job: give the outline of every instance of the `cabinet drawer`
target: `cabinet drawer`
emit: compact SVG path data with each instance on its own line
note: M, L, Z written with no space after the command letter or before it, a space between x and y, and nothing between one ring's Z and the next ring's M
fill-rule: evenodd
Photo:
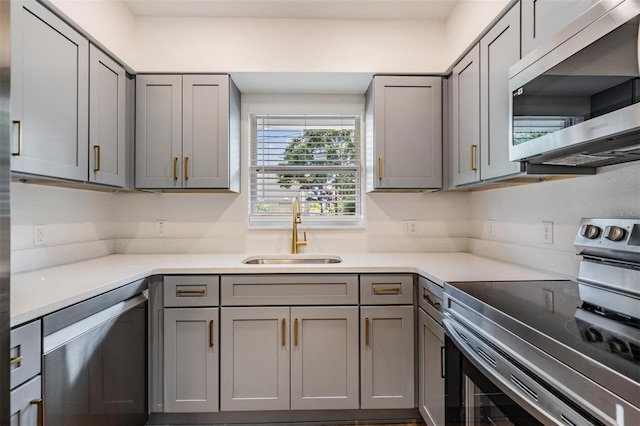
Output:
M418 279L419 306L423 309L434 319L440 324L442 325L443 294L443 288L421 276Z
M397 304L412 304L414 299L413 296L413 282L414 278L412 274L390 275L379 275L360 275L360 303L364 305L375 305L380 304L384 305Z
M221 293L222 305L235 306L268 305L272 306L293 305L354 305L358 303L358 275L327 275L244 275L222 276L221 281L222 289Z
M11 330L10 335L10 357L11 361L10 372L10 387L12 389L39 374L41 370L41 323L39 320Z
M164 276L164 307L187 307L210 306L217 306L219 303L219 275L190 275L186 276Z
M10 425L15 425L24 426L37 424L38 416L38 405L36 402L41 399L42 380L40 374L26 383L14 389L10 393Z

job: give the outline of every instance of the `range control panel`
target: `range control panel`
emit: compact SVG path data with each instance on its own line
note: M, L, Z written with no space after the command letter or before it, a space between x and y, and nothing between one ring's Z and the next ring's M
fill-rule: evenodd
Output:
M640 262L640 218L583 218L580 223L574 244L577 250L578 254L583 254L631 261Z

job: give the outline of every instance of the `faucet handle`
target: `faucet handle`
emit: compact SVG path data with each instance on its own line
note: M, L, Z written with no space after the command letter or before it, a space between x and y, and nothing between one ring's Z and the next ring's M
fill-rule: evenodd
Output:
M307 241L306 232L307 231L303 232L303 240L297 241L296 242L297 245L300 246L307 246Z

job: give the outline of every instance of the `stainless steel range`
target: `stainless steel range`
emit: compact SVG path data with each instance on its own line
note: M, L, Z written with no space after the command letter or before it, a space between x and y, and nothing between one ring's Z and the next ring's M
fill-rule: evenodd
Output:
M445 312L443 321L446 333L446 421L448 425L498 424L533 425L640 425L640 219L588 219L581 221L574 245L582 258L577 281L462 282L445 284L444 293Z

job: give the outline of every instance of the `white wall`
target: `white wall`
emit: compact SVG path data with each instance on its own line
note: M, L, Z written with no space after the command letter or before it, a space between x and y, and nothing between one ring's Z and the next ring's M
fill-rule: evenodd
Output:
M573 243L581 217L640 217L640 164L636 162L625 165L611 166L599 169L596 175L544 182L495 190L474 192L470 194L470 252L551 270L576 276L579 257L575 255ZM554 240L552 245L542 243L542 221L553 221ZM488 237L488 219L495 220L495 237Z
M58 10L75 22L83 29L126 64L135 69L137 57L135 39L135 18L126 6L119 0L49 0Z
M504 8L509 4L511 0L460 0L456 5L446 22L444 42L447 47L442 58L445 68L451 65L460 55L479 35Z
M232 72L340 72L417 73L440 72L446 68L442 61L444 49L443 40L444 24L440 21L317 20L269 19L235 19L140 17L137 21L137 48L136 69L141 72L149 71Z

